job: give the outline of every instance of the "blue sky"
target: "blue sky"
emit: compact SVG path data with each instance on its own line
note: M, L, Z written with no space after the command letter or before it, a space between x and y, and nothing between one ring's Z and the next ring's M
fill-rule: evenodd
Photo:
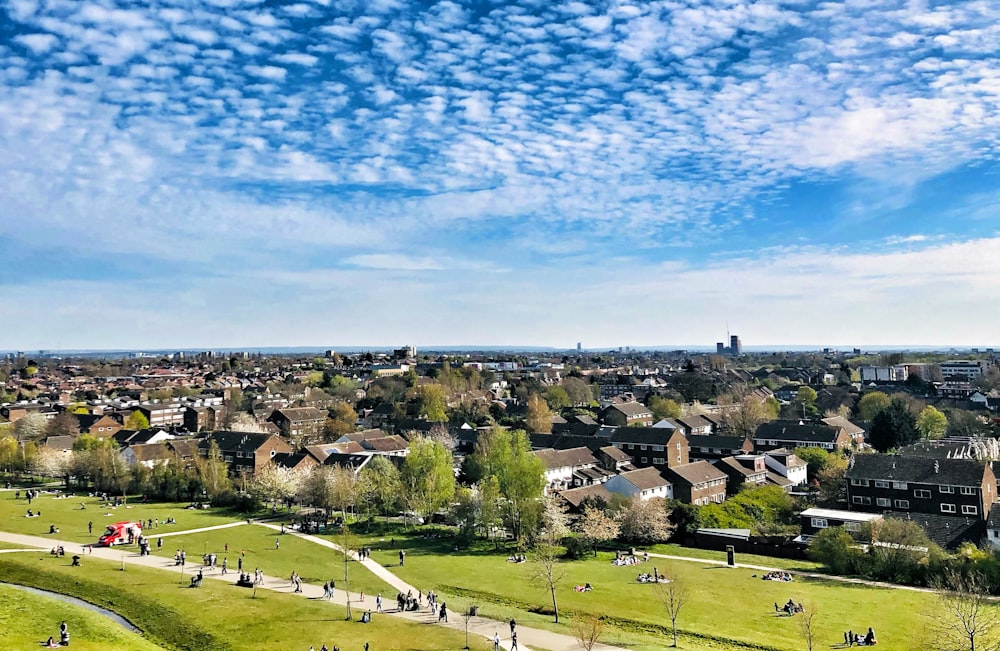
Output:
M0 0L0 292L6 297L0 349L319 345L466 344L585 346L712 344L730 327L748 344L879 345L996 345L1000 312L1000 62L1000 4L987 0L936 2L555 1L483 2L163 0L153 8L107 0Z

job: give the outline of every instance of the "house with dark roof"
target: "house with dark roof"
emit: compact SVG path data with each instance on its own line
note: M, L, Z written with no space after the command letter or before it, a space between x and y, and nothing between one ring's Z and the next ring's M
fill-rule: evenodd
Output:
M851 439L852 445L859 446L864 443L865 439L866 430L842 416L835 416L821 419L822 422L832 427L837 427L842 429Z
M719 434L692 436L688 438L689 454L692 459L701 459L712 460L735 455L750 453L754 451L754 446L751 440L743 436L732 436Z
M374 456L369 454L363 455L332 453L324 460L323 465L340 467L350 469L356 477L361 471L371 460Z
M664 475L673 485L674 498L686 503L697 505L704 505L712 503L721 503L725 501L728 476L723 472L706 461L695 461L687 464L670 467L664 471Z
M715 421L703 415L693 415L674 419L686 436L697 436L715 434L717 429Z
M312 456L304 452L298 453L277 453L272 458L272 462L278 466L291 470L306 470L320 465Z
M152 468L157 465L167 465L174 457L174 452L163 443L151 443L147 444L141 444L131 445L125 448L121 452L121 456L130 466L135 465L140 465L148 468Z
M881 454L860 454L852 457L845 478L849 508L853 510L876 512L892 511L975 518L986 521L991 507L997 500L997 482L990 464L968 459L937 459Z
M562 490L606 481L612 474L600 466L598 459L592 451L586 447L578 447L564 450L549 449L537 450L532 453L544 463L545 467L546 492Z
M198 445L199 455L206 458L212 442L217 444L223 459L229 465L230 474L252 474L271 461L278 453L292 453L292 448L284 438L275 434L217 431L202 439Z
M79 423L79 429L81 433L85 433L102 438L107 438L112 436L123 428L122 422L114 418L108 414L96 415L98 414L74 414Z
M190 432L210 431L215 429L217 425L217 418L222 412L222 408L217 406L210 406L201 405L199 406L189 406L185 407L183 424L185 429Z
M640 427L621 427L614 431L610 439L611 445L623 451L631 457L633 465L640 467L654 466L660 469L687 464L689 460L689 445L688 440L681 431L664 428Z
M995 502L991 505L986 522L986 540L992 546L994 550L1000 550L1000 503Z
M653 467L648 467L621 473L612 477L605 483L605 488L610 492L624 495L631 498L637 498L644 501L653 498L673 499L673 492L671 482L662 475L660 470Z
M798 486L807 484L807 463L793 452L779 447L764 454L766 465L770 471L789 480L792 486Z
M322 435L322 429L327 417L327 412L322 410L311 407L286 408L274 409L266 421L273 423L279 428L281 435L287 439L295 446L311 444L319 441Z
M728 494L735 494L744 483L753 486L762 486L768 484L768 472L763 454L747 454L743 455L724 457L713 462L713 465L728 476L727 489Z
M986 521L982 518L967 516L938 515L926 513L898 512L889 511L884 513L884 519L908 520L917 523L924 531L932 542L950 551L954 551L964 543L970 542L978 546L986 539Z
M851 446L852 440L842 427L834 427L824 423L781 420L760 424L752 437L755 449L759 451L766 451L777 448L819 447L829 451L844 449Z
M605 424L619 427L636 426L650 426L653 422L653 415L651 410L643 404L636 402L626 402L624 403L612 404L605 408L601 413L601 418Z
M578 513L582 502L588 498L593 498L607 502L611 500L613 494L607 490L605 484L595 484L561 491L557 494L557 498L566 504L571 512Z

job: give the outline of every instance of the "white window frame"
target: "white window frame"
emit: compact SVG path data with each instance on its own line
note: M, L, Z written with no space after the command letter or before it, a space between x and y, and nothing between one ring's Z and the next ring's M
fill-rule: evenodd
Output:
M975 516L978 515L978 510L977 506L973 505L962 505L961 509L963 515L971 515Z
M941 503L940 508L942 513L949 513L953 514L956 513L956 504Z
M895 501L895 507L899 509L903 509L907 510L910 508L909 504L909 500L897 499Z
M968 496L971 495L975 495L976 491L975 487L968 487L964 486L960 488L960 494Z
M828 520L825 518L812 517L811 520L811 524L813 528L819 529L823 529L829 527Z
M861 528L860 523L856 522L844 522L844 529L851 532L860 532Z
M914 489L914 497L921 499L929 499L931 496L931 491L927 489Z
M883 498L879 497L881 498L876 498L876 505L880 507L885 507L887 508L892 506L892 500L888 498Z
M906 482L899 482L893 481L891 486L895 489L900 490L907 490L908 486Z
M852 500L854 504L867 505L871 505L871 497L865 496L853 496Z
M943 494L954 494L954 487L949 485L940 485L939 488L939 492Z
M856 486L867 487L869 486L869 480L863 479L856 479L852 478L850 481L852 486Z
M887 480L874 480L874 486L877 488L889 488L891 483Z

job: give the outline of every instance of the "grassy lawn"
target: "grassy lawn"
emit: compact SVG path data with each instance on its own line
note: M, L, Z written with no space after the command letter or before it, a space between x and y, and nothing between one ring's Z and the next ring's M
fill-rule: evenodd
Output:
M821 564L808 560L792 559L737 553L736 558L737 563L808 572L821 572L825 569ZM727 553L716 551L693 548L670 544L661 544L642 549L654 553L720 561L725 562Z
M775 614L773 604L793 600L813 606L819 613L817 624L819 646L827 648L842 641L845 629L862 630L874 626L882 648L909 649L915 626L921 626L921 614L932 610L936 596L910 591L864 587L823 580L797 579L791 583L763 581L750 570L657 559L638 566L618 567L611 565L613 554L602 552L598 558L564 563L565 576L556 591L561 613L569 619L576 613L593 613L605 616L615 624L605 641L637 649L663 649L663 625L668 622L654 585L636 583L638 571L651 572L653 567L673 575L688 589L689 597L678 623L685 633L684 648L769 648L789 651L803 647L798 618ZM425 539L418 536L396 535L391 549L380 536L372 538L373 559L387 566L398 566L398 549L407 550L405 566L392 569L402 578L416 586L449 595L459 595L480 605L483 615L503 619L513 616L526 625L554 628L551 617L534 613L551 607L546 584L532 576L533 564L506 563L507 551L496 554L483 547L455 553L448 539ZM580 594L572 587L590 582L594 591ZM691 556L688 549L678 548L682 555ZM751 562L741 555L740 562Z
M372 625L345 620L345 606L261 590L252 598L252 591L209 580L199 589L186 588L172 573L133 566L122 572L117 564L88 558L82 567L72 568L62 559L0 555L0 575L8 580L61 591L110 608L122 614L146 632L149 638L165 647L194 651L270 651L338 645L345 651L361 649L367 640L375 650L456 650L464 648L464 635L441 627L414 624L389 616L377 617ZM105 645L98 648L146 651L156 647L132 645ZM492 646L485 640L469 638L474 650L484 651ZM30 646L2 646L0 648L26 648ZM78 647L74 636L73 648Z
M72 648L87 651L103 651L119 649L130 651L158 651L162 648L136 634L125 631L117 624L104 617L81 606L68 604L49 597L34 595L0 584L0 649L26 649L39 646L51 636L59 640L59 623L65 619L69 629Z
M242 525L242 526L187 535L164 538L162 548L157 553L154 538L153 553L171 559L178 549L186 550L188 569L200 564L203 553L216 553L219 566L224 558L228 557L230 570L235 572L241 551L245 551L243 570L251 571L258 566L267 575L286 578L295 570L306 583L321 584L333 578L338 589L344 589L344 569L343 554L289 534L283 535L276 531L259 525ZM396 592L353 559L348 565L349 586L352 592L364 592L369 596L379 592L394 599ZM280 547L276 551L274 542L280 539ZM225 552L225 544L229 544L229 553ZM333 542L340 542L333 536Z
M22 493L20 499L15 499L15 492L0 492L0 530L29 535L47 535L51 524L60 529L59 539L82 543L95 542L108 524L126 520L137 520L160 519L161 525L146 532L151 535L217 525L240 520L242 516L223 509L194 510L184 508L185 504L171 503L140 503L138 499L131 499L127 505L115 508L101 507L101 500L84 496L57 497L49 494L43 494L28 504ZM29 518L25 516L28 509L42 513L42 517ZM174 525L161 524L171 517L177 521ZM88 522L93 522L93 534L88 534Z

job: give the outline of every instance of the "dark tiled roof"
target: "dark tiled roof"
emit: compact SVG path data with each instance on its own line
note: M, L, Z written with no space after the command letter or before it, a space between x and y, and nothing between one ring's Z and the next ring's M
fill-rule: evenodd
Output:
M876 479L925 484L980 487L982 483L984 474L984 464L975 460L937 459L881 454L860 454L853 457L845 476L848 479Z
M754 440L770 440L802 442L835 443L840 432L840 428L832 427L823 423L800 423L796 421L776 421L759 425L754 435Z
M693 485L712 480L727 480L726 474L706 461L696 461L688 464L668 468L666 472L669 477L671 473Z
M618 448L611 446L605 446L598 449L614 461L623 462L631 462L631 456Z
M538 450L534 452L535 456L542 460L547 469L584 466L587 465L595 465L597 462L591 450L586 447L577 447L563 450L549 449Z
M272 460L276 465L287 468L292 469L296 468L300 463L310 455L302 453L278 453L273 456Z
M669 440L675 434L675 430L663 428L639 427L619 427L612 435L610 440L614 443L625 443L655 445L666 445Z
M198 445L201 448L207 448L210 444L210 442L214 440L222 451L229 451L233 450L247 452L254 452L270 439L274 435L270 434L226 431L218 431L212 433Z
M591 450L595 451L607 445L608 440L589 436L579 436L556 434L536 434L529 435L532 447L534 450L549 448L560 450L569 449L579 447L586 447Z
M652 467L648 467L627 472L624 472L618 475L627 480L640 490L647 490L669 485L671 482L664 477L658 469Z
M568 422L566 423L554 423L552 429L552 433L557 434L567 434L577 436L593 436L598 430L600 426L596 424L587 424L576 422Z
M744 444L746 440L743 436L708 435L693 435L687 438L690 448L712 448L728 450L742 450Z
M596 497L602 497L606 500L612 499L612 493L606 489L603 484L597 484L595 485L587 486L566 490L559 492L559 496L576 509L584 499L591 496Z
M987 519L987 527L991 529L1000 529L1000 503L993 503L990 508Z
M324 465L346 467L356 472L371 460L371 455L365 455L343 454L334 453L329 455L323 462Z
M611 405L606 409L611 410L615 410L620 412L628 417L650 417L652 414L649 408L637 402L626 402L624 403Z
M887 518L913 521L921 526L933 542L946 549L953 550L964 542L980 543L985 535L985 522L977 518L961 517L919 513L895 512L890 511L883 514Z

